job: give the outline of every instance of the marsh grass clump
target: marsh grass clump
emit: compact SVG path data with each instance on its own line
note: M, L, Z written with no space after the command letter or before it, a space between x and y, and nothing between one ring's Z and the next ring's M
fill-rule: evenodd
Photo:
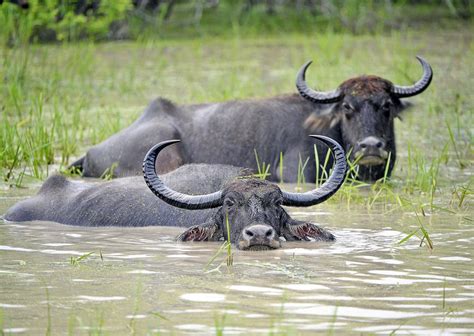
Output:
M115 169L117 168L118 164L119 163L114 163L110 166L112 167L107 168L104 172L100 177L102 179L107 181L112 180L113 177L115 173Z
M254 150L254 153L257 166L257 173L253 176L255 176L263 180L267 179L271 174L269 173L270 165L260 160L257 152L255 148ZM281 165L280 167L281 171L283 169Z
M472 180L471 180L465 185L454 186L452 193L452 198L450 202L451 206L456 208L461 209L468 206L466 201L470 196L474 195L474 190L472 186Z
M215 314L214 319L215 336L222 336L226 333L224 333L227 314L223 313L225 314L219 315Z
M306 182L304 174L304 171L309 161L309 158L305 158L307 159L303 162L301 155L300 154L298 159L297 178L297 185L296 190L302 190Z
M231 272L234 262L234 255L232 251L232 245L230 241L230 232L231 232L230 227L231 224L229 222L228 215L226 212L226 230L227 236L229 240L225 240L220 246L212 257L208 261L204 268L205 272L220 272L220 268L225 264L227 267L228 272ZM224 259L214 268L209 270L209 268L214 262L218 258L222 255L224 253Z
M418 236L420 239L420 248L425 242L425 244L429 250L433 250L434 249L434 245L432 240L431 239L428 231L424 225L416 210L414 210L415 217L417 221L419 226L418 228L407 235L396 244L401 245L408 241L408 240L414 236ZM424 211L421 207L421 209L422 215L425 216Z
M228 243L226 247L226 253L227 251L226 260L226 264L228 268L232 267L233 265L233 260L232 245L230 242L230 226L229 222L228 213L226 213L226 230L228 239Z
M77 257L70 257L70 265L74 266L78 266L85 261L95 254L95 252L89 252ZM98 254L102 262L104 260L103 257L102 251L100 249Z

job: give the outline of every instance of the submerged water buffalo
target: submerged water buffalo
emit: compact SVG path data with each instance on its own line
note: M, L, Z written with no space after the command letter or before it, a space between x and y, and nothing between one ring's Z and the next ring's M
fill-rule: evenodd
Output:
M180 226L189 228L177 238L182 241L211 241L223 238L237 245L239 249L249 250L280 248L280 237L290 240L334 240L334 235L316 225L292 219L282 206L292 206L301 207L314 205L323 202L335 193L344 181L346 169L345 155L342 147L333 140L325 137L315 136L331 147L335 157L334 171L328 180L319 188L305 193L284 192L276 185L264 180L249 177L249 170L231 166L199 164L184 165L176 170L160 177L155 173L155 160L162 149L178 140L165 141L152 148L147 155L143 165L145 184L142 177L127 177L100 183L69 181L61 176L53 176L46 181L36 196L21 202L9 209L5 216L5 220L16 221L48 220L66 224L88 226L119 226L128 227L154 225L161 226ZM230 240L227 236L226 218L230 224Z
M299 166L309 157L304 173L305 180L309 182L315 181L316 173L313 142L308 139L308 134L322 134L337 140L359 165L359 178L363 180L376 180L384 176L385 166L390 153L389 175L393 167L396 155L393 120L404 107L400 99L416 95L424 91L430 84L432 77L431 67L423 58L417 57L423 68L423 74L420 80L412 86L402 87L376 76L362 76L347 80L332 92L318 92L309 88L305 81L305 74L310 62L304 65L298 73L296 84L300 95L288 95L259 100L247 100L218 103L179 106L165 99L160 98L152 102L141 117L130 126L90 149L86 155L71 165L83 171L83 176L100 176L113 166L116 177L140 174L142 157L152 145L166 139L183 138L181 145L165 151L166 158L157 165L159 174L168 172L185 163L220 163L257 169L255 151L260 161L270 165L270 180L292 182L297 180ZM326 156L326 148L318 145L318 153L321 163ZM283 165L283 176L280 176L280 165Z

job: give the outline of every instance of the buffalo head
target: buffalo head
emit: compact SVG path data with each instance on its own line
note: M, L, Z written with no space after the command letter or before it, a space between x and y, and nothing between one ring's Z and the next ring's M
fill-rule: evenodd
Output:
M280 237L282 236L287 240L320 240L327 241L334 240L334 235L314 224L294 220L290 217L282 206L292 206L301 207L314 205L323 202L334 194L341 186L345 178L346 166L344 150L338 143L328 137L320 136L311 136L324 142L333 150L335 158L335 167L332 174L326 182L317 189L303 193L295 193L282 191L278 186L267 181L254 178L244 178L235 180L227 185L224 189L207 195L188 195L177 192L167 187L156 174L155 170L156 158L159 152L168 145L178 142L180 140L171 140L159 143L148 152L143 163L144 178L148 186L153 193L168 204L181 208L191 210L200 209L219 208L210 220L203 224L192 226L177 238L182 241L211 241L223 238L237 245L238 249L249 250L276 249L280 247ZM228 221L230 228L230 237L228 237L226 227Z
M430 66L422 57L416 56L423 68L423 74L420 80L411 86L398 86L385 79L375 76L360 76L343 82L336 90L329 92L318 92L308 87L305 81L305 73L311 62L307 62L300 70L297 76L296 85L301 96L315 103L332 104L328 114L318 116L313 115L306 121L306 126L312 128L326 129L338 127L346 151L350 153L350 160L359 165L358 177L364 180L376 180L384 176L387 161L390 157L388 171L389 175L394 165L396 154L395 140L393 122L404 107L400 99L417 95L424 91L430 84L433 74Z

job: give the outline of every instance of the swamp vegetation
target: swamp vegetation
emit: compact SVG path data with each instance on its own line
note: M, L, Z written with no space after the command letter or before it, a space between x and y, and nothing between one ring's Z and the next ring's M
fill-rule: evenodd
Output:
M303 210L288 209L294 218L320 223L331 229L338 239L335 244L287 243L282 250L259 253L241 252L217 243L176 244L173 240L180 229L151 227L139 229L97 228L84 229L49 223L0 223L0 329L3 334L138 334L267 334L272 335L321 334L470 334L474 332L474 256L473 175L474 43L472 22L444 18L434 22L427 19L424 7L411 14L425 18L416 23L387 30L385 26L355 30L324 24L319 29L300 29L293 19L285 32L270 23L266 26L234 24L215 35L204 15L200 27L185 28L181 37L161 29L158 38L145 29L132 40L97 43L89 38L48 44L31 43L31 30L19 32L13 44L11 35L2 34L0 73L0 215L16 202L35 193L48 175L62 170L90 146L101 141L133 122L152 99L161 96L182 104L262 97L295 92L294 81L297 69L309 59L315 60L306 78L314 88L333 89L346 79L361 74L375 74L401 85L409 85L419 77L421 71L414 55L422 55L433 66L434 78L429 90L409 101L414 104L396 121L397 159L392 177L370 185L348 179L339 192L326 203ZM316 181L301 181L296 185L281 185L285 189L309 189ZM262 176L268 163L260 162Z

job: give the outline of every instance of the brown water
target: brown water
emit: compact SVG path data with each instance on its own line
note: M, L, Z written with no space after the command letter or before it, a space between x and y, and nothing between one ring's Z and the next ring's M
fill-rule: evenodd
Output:
M229 269L226 265L224 252L212 260L221 243L177 243L173 239L182 229L157 227L127 229L119 228L82 228L44 222L20 223L0 223L0 309L4 333L44 334L50 330L52 334L128 334L210 334L223 329L225 334L267 334L272 333L294 334L333 333L342 334L412 334L429 335L474 334L474 271L473 262L474 226L461 215L443 214L424 218L435 246L432 251L420 245L420 239L415 237L400 245L396 244L418 225L414 214L352 205L350 210L333 203L291 212L294 218L320 223L336 234L336 243L285 243L283 249L263 252L244 252L233 249L235 263ZM23 196L2 193L0 213ZM90 252L95 253L73 265L70 260Z

